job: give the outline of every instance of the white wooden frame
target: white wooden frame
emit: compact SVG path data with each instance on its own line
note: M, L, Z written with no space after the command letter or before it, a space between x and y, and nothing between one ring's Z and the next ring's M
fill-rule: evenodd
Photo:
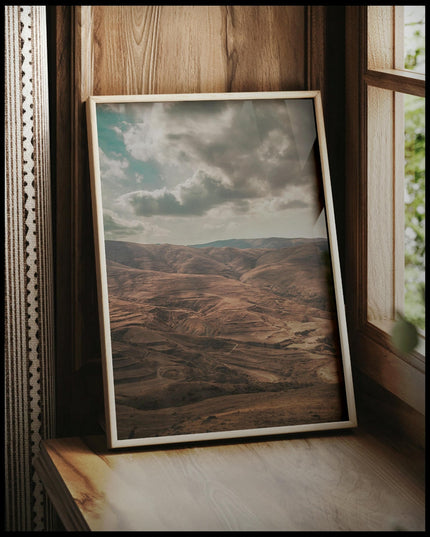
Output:
M211 440L239 438L351 428L357 425L344 304L333 206L320 91L298 91L296 92L280 92L193 94L120 96L92 96L87 101L87 116L95 245L98 288L103 371L104 377L105 415L107 440L109 448L156 445ZM118 438L117 415L116 411L109 304L108 285L103 217L102 190L96 108L98 104L139 103L160 103L200 101L254 101L263 99L268 100L310 99L313 101L317 143L323 186L328 241L332 271L338 328L338 332L341 353L340 359L345 402L344 414L346 418L340 420L254 428L239 428L232 430L212 430L203 432L172 434L165 435L161 434L146 437L128 438Z

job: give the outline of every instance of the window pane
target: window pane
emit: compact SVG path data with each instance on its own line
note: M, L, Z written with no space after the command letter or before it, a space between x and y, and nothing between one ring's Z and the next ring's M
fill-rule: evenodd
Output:
M406 69L421 73L425 73L425 6L404 6L404 65Z
M424 331L425 327L425 302L424 298L425 280L425 99L410 95L404 95L405 128L405 302L404 309L405 317L419 328Z

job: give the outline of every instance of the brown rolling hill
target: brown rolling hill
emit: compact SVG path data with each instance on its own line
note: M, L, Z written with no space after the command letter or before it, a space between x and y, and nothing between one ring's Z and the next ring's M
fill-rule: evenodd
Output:
M328 261L327 241L320 239L267 239L267 249L263 238L239 243L235 241L193 246L105 241L106 251L116 404L120 438L182 434L215 430L249 429L286 424L339 420L344 411L341 364Z

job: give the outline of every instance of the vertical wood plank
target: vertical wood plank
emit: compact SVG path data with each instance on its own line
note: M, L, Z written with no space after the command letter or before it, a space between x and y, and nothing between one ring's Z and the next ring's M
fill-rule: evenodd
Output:
M395 6L368 6L368 41L367 45L368 55L368 69L375 69L394 68L394 53L395 49L394 44L394 19L395 15L394 10Z
M228 80L234 78L237 65L237 52L228 50L227 33L228 15L224 12L230 8L219 6L163 6L158 21L156 44L156 50L152 60L157 64L153 68L153 87L154 93L185 93L208 92L225 92L228 88Z
M228 61L227 84L226 91L265 91L306 89L306 12L304 6L228 6L224 8L226 21L225 28L225 53Z
M89 76L93 77L93 94L98 95L135 94L153 93L153 80L155 65L154 59L157 54L157 38L161 6L91 6L91 38L88 42L88 46L92 48L92 54L87 56L92 58L95 69L89 70L89 64L83 64L82 69L87 71Z
M97 309L96 279L94 265L94 246L92 229L91 204L87 135L85 117L85 100L93 90L93 65L91 48L93 39L92 14L92 6L73 6L72 79L72 150L71 160L72 170L72 200L73 214L71 224L73 228L73 274L72 283L74 307L73 315L74 319L74 362L76 371L89 362L100 359L100 340Z
M368 164L368 288L368 318L372 321L392 319L394 315L394 235L393 231L394 215L393 178L394 178L393 159L394 136L392 128L388 128L385 118L394 116L394 100L392 91L378 89L370 86L368 90L368 109L372 119L368 123L368 139L373 142L369 145Z
M350 337L353 364L360 360L355 351L355 340L360 330L367 320L367 196L366 183L363 179L366 175L367 171L361 155L367 154L366 137L361 134L366 130L366 118L362 113L364 103L367 98L365 85L362 78L367 63L365 51L366 45L366 38L363 31L366 23L364 9L359 6L347 6L345 13L345 47L348 52L345 63L346 87L346 119L345 142L346 153L345 157L346 185L346 241L347 245L346 253L345 289L346 307Z
M73 370L73 340L74 326L72 280L73 269L72 258L72 219L71 144L71 89L70 85L71 67L71 6L48 6L48 47L50 65L51 111L51 163L53 183L53 195L55 210L54 226L55 294L56 386L57 434L61 435L70 419L71 377ZM55 76L60 72L62 76Z
M82 63L77 55L82 48L80 41L81 32L76 31L80 16L76 6L48 6L48 50L50 55L51 141L52 168L55 215L55 295L56 355L56 388L57 434L61 436L95 430L99 407L101 375L93 364L100 362L98 347L98 319L91 310L91 287L96 285L95 276L91 282L93 258L91 254L92 242L91 220L85 205L89 200L89 196L83 192L87 187L85 177L88 173L85 168L86 149L85 124L81 119L83 105L79 102L81 73L75 68ZM85 360L91 364L83 374L79 369L81 363L85 366ZM82 221L87 222L87 230L82 225ZM85 349L82 361L80 349Z

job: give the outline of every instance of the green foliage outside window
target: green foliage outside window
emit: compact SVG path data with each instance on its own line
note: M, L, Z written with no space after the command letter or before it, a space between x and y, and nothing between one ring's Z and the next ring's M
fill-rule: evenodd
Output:
M422 330L425 329L425 181L425 99L410 95L405 95L405 303L404 314L406 319ZM405 68L410 70L424 72L425 66L425 43L424 6L405 6L407 18L405 28Z
M405 95L405 251L405 301L403 314L399 313L399 317L392 331L392 342L401 352L408 353L416 348L418 341L417 328L425 332L425 99L410 95ZM425 6L405 6L405 43L405 69L425 74Z
M405 235L405 317L423 331L425 328L425 303L424 299L425 283L425 99L406 94L405 102Z
M405 49L404 54L404 67L406 69L423 73L425 72L425 6L405 6L404 45Z

